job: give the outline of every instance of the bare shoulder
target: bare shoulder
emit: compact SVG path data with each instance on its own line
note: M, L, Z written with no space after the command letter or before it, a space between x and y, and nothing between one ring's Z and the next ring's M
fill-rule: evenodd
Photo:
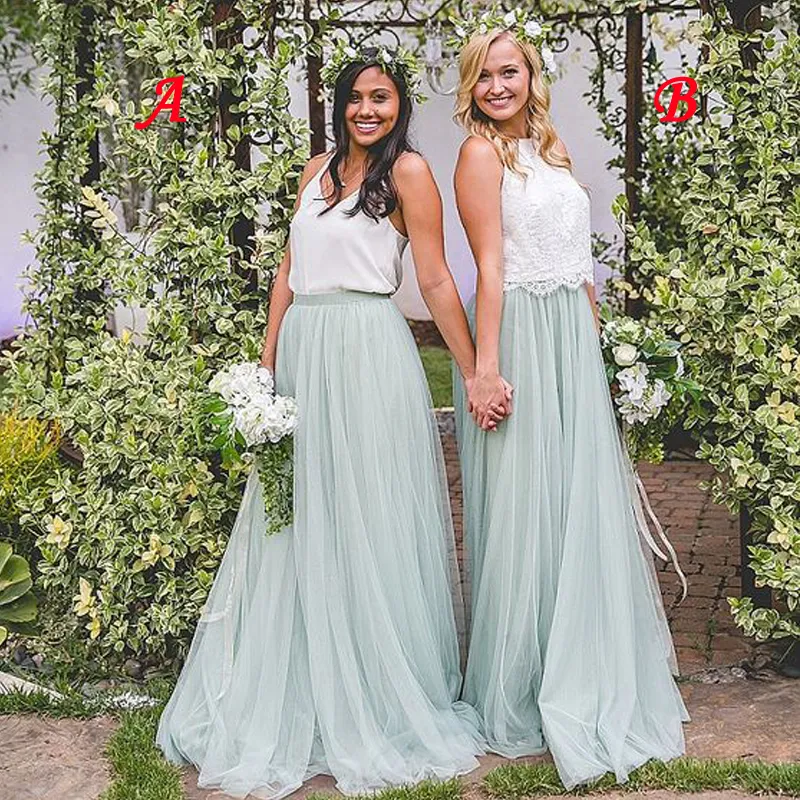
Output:
M332 154L326 152L314 156L306 162L300 180L295 204L295 208L299 207L300 197L308 183L318 174L327 158Z
M426 160L418 153L410 151L406 151L398 156L392 167L392 176L396 181L403 182L413 182L423 180L429 178L432 174L431 170Z
M555 145L553 147L553 152L558 155L564 157L569 158L569 154L565 145L561 138L557 138Z
M438 195L438 188L429 165L425 159L419 153L408 151L399 155L392 167L392 179L397 190L399 200L401 207L405 206L405 200L412 199L416 202L426 198L431 199Z
M502 163L494 146L490 141L480 136L470 136L460 145L458 160L458 165L470 168L502 168Z
M307 162L303 171L302 179L306 181L314 177L321 168L325 162L332 154L332 152L324 152L311 157Z

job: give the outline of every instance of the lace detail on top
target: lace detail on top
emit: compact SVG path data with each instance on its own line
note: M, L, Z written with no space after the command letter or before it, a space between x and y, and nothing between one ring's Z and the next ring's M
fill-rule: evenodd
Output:
M590 199L567 169L550 165L539 156L530 140L519 140L520 163L528 176L524 178L506 168L501 188L504 274L504 290L520 287L536 295L545 295L562 286L576 288L585 283L593 284L593 262L591 252Z

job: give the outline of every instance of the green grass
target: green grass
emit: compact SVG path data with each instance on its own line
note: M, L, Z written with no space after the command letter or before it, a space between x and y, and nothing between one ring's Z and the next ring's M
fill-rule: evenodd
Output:
M64 698L54 698L44 692L39 691L27 693L15 689L7 692L0 691L0 714L33 714L53 718L73 718L84 719L97 716L99 712L97 707L87 702L83 696L74 692L65 693Z
M443 782L425 781L412 786L395 787L383 790L374 794L357 796L356 800L362 798L372 800L458 800L462 795L463 787L457 779L453 779ZM335 796L322 793L311 793L306 800L330 800Z
M184 800L180 768L165 761L154 742L159 718L163 708L159 707L123 712L120 717L120 724L106 746L106 754L113 768L113 783L101 796L100 800Z
M426 346L418 348L426 375L435 408L448 407L453 406L452 381L452 359L448 350L439 347Z
M494 769L484 778L484 789L490 796L504 800L551 795L581 795L600 794L611 791L620 792L637 792L661 790L689 793L708 791L738 791L753 794L785 794L791 796L800 796L800 764L772 764L761 762L723 761L683 758L667 763L653 761L632 772L627 784L619 785L610 774L593 783L568 792L561 783L554 766L550 764L509 764Z

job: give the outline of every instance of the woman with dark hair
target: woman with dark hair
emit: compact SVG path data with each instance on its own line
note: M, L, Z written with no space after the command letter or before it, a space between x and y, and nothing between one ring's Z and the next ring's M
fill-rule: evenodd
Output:
M473 379L474 350L461 304L443 254L442 203L428 165L408 144L408 127L412 106L408 83L414 73L407 57L384 51L358 56L351 51L328 67L337 74L333 120L335 150L309 160L302 177L288 246L272 291L262 364L275 372L276 392L296 397L300 419L294 438L294 521L268 538L259 475L251 472L236 522L177 687L161 719L157 741L170 760L197 764L200 784L238 797L283 798L315 774L333 774L342 793L357 794L428 778L444 779L475 769L481 745L473 710L457 699L461 683L457 620L462 610L440 441L425 377L409 327L390 297L401 281L401 255L410 240L421 292L469 388ZM491 400L506 404L508 388L500 378L474 402L477 416Z

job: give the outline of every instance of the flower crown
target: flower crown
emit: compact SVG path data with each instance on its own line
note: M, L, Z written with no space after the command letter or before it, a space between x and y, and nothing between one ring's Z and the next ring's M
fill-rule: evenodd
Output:
M332 94L338 77L345 68L354 62L378 63L382 69L396 74L400 73L405 80L411 100L416 103L423 103L427 98L421 91L421 70L416 56L408 50L400 46L391 49L382 45L375 46L363 45L355 46L340 37L333 40L333 50L320 72L320 76L329 93Z
M489 7L473 8L469 16L463 18L451 17L451 21L454 27L454 35L448 40L447 45L456 50L460 51L474 35L484 35L492 31L509 31L519 40L533 44L540 54L545 70L552 75L557 71L553 52L546 42L551 29L550 25L543 25L531 17L520 7L507 12L496 4Z

